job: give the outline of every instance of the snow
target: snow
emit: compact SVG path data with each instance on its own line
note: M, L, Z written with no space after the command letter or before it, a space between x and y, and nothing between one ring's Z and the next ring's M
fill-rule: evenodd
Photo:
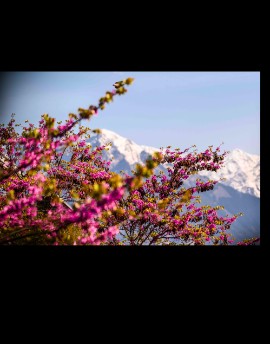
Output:
M242 150L238 149L234 149L229 153L225 159L223 167L216 173L212 172L204 171L200 174L215 180L219 180L221 178L225 178L226 180L220 182L223 184L228 185L241 192L250 194L257 197L260 197L260 156L247 153Z
M112 141L112 147L111 151L115 154L109 154L110 159L113 155L115 162L119 160L119 155L124 156L126 161L133 167L136 163L143 163L143 160L140 155L144 152L151 154L159 150L153 147L141 146L137 144L131 140L123 137L109 130L105 129L101 129L102 134L96 134L91 137L90 142L97 141L100 145L104 145Z

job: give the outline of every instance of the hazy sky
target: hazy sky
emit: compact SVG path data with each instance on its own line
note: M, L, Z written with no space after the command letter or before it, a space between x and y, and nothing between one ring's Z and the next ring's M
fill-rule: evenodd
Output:
M103 111L88 124L91 128L105 128L111 130L140 144L152 146L157 148L170 145L175 148L179 147L183 149L195 144L201 150L210 145L216 146L224 141L223 149L228 150L239 148L249 153L260 154L260 73L256 72L7 72L1 73L0 86L0 122L7 122L10 114L15 112L17 121L22 124L25 119L36 124L44 112L60 120L65 120L70 112L77 112L78 107L87 107L92 104L97 104L99 98L104 95L106 90L112 90L114 82L127 77L134 77L135 81L124 96L118 97Z

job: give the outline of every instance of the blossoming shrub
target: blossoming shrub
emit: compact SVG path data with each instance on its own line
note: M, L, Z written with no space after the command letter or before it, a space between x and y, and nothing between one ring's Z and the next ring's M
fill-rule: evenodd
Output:
M43 115L37 128L32 123L24 126L20 135L15 129L14 115L7 126L1 125L0 130L0 243L8 245L14 244L71 245L203 245L208 242L217 245L227 245L232 241L227 233L230 226L240 214L230 217L218 216L219 207L200 206L199 193L213 189L215 181L203 182L198 178L194 186L186 188L184 182L193 175L202 170L217 171L222 165L226 153L221 154L219 147L213 151L211 146L204 152L198 153L189 149L183 151L166 149L156 153L146 161L145 165L137 165L131 176L110 171L110 161L105 161L102 156L103 151L109 149L109 145L94 148L86 143L92 132L98 133L99 129L91 130L80 123L84 120L89 120L101 110L117 96L127 92L126 86L133 82L132 77L114 84L114 90L106 92L105 96L100 98L97 106L92 105L87 109L79 108L78 115L71 113L65 123L57 122L47 114ZM254 243L259 239L252 239L238 244L247 245ZM166 174L157 169L162 165L166 167ZM63 159L68 152L72 158L67 160Z

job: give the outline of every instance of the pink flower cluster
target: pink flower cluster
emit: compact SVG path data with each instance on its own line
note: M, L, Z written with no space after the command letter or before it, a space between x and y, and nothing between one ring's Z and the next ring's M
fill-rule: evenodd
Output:
M212 151L211 149L207 150L203 153L194 152L190 153L186 150L182 152L167 149L162 154L161 164L166 164L167 174L156 174L145 180L143 186L131 193L128 199L124 204L124 220L120 226L120 233L123 237L123 241L130 244L143 245L171 244L170 243L203 245L206 242L214 244L219 244L226 245L233 242L230 236L227 232L233 222L237 219L238 215L230 217L226 216L220 216L218 213L219 208L214 208L197 205L197 195L201 192L212 190L217 181L208 181L204 182L197 178L196 185L185 189L186 180L195 172L201 171L205 169L215 171L221 167L226 153L218 155L219 149ZM111 218L111 224L117 223L117 217L114 222Z

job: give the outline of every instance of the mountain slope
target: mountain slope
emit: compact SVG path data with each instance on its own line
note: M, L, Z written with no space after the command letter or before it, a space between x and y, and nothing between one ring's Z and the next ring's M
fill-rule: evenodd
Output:
M135 167L136 163L144 163L148 156L154 152L160 150L153 147L141 146L132 141L106 129L102 129L102 134L95 134L87 141L94 147L109 144L107 143L112 142L112 145L109 151L104 152L104 156L107 160L113 158L111 165L111 169L116 172L120 172L120 170L125 170L128 174Z
M202 172L201 174L213 179L226 178L226 181L220 183L230 186L235 189L241 192L246 193L260 198L260 157L256 155L252 155L243 151L239 149L234 149L236 150L231 151L225 159L223 167L216 173L210 172Z
M207 204L211 206L221 205L225 207L224 214L232 215L238 213L243 213L243 216L238 218L231 226L231 232L237 241L243 240L247 238L256 237L260 237L260 198L251 195L247 193L240 192L230 186L219 183L217 183L212 191L201 193L202 204ZM222 211L219 213L222 214Z

